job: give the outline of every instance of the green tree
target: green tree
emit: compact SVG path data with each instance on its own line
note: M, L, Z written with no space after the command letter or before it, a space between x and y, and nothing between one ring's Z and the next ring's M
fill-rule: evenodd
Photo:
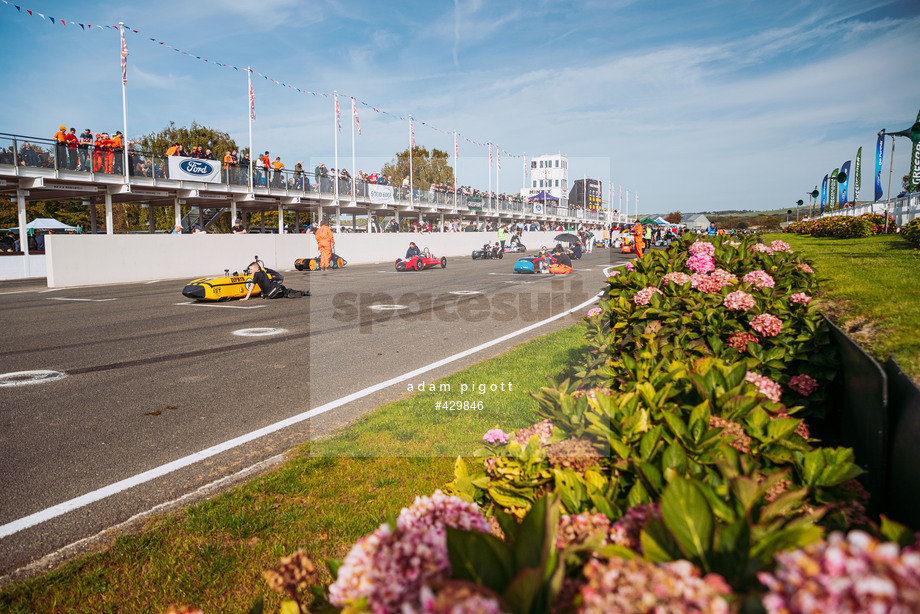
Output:
M429 151L425 147L415 146L412 151L412 159L413 185L415 189L426 190L433 184L439 183L453 185L454 179L453 169L449 164L449 156L448 152L436 149ZM395 185L401 185L403 178L409 176L409 148L401 152L398 152L393 160L382 168L381 172L390 177Z
M664 218L668 223L675 224L679 224L683 216L680 211L675 211L667 214Z
M144 151L162 155L171 146L175 143L180 143L189 150L199 145L204 149L211 149L217 159L222 160L226 152L238 148L235 140L230 137L228 133L193 122L189 127L177 127L174 122L170 122L168 126L159 131L145 134L136 140L138 149Z

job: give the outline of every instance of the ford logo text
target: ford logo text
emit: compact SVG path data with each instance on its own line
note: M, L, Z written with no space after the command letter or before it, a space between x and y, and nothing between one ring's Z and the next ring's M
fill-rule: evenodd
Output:
M189 174L196 175L210 175L213 171L212 166L206 162L200 160L193 159L182 161L179 165L182 171Z

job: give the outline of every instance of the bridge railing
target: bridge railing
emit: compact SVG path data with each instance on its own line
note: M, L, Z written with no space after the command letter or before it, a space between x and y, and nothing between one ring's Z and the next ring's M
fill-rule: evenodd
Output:
M75 173L124 175L124 150L90 144L61 144L52 139L0 133L0 164L28 168L44 168ZM351 198L354 186L354 197L367 200L369 196L369 185L366 181L326 176L317 177L315 172L289 169L266 169L257 161L251 165L252 185L256 188L266 188L270 192L280 190L292 195L319 194L329 196L335 195L337 181L339 199L346 200ZM534 203L529 203L518 197L499 197L415 189L411 200L408 187L392 186L396 204L407 205L411 203L436 207L449 207L459 212L508 213L534 214ZM169 180L168 159L165 155L140 150L129 145L128 156L128 176ZM219 160L212 160L221 166L221 184L229 186L249 187L250 183L250 166L246 164L229 164ZM590 222L604 221L604 211L583 210L548 204L543 208L547 215L574 217Z

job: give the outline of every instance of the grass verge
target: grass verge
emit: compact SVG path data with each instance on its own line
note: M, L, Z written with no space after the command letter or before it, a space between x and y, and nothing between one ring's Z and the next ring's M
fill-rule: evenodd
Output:
M765 242L778 238L787 242L813 262L820 285L820 308L835 322L877 359L882 360L892 354L907 374L916 382L920 382L920 253L901 237L894 235L857 239L816 238L800 235L778 234L764 237Z
M435 383L449 385L451 392L424 392L380 408L340 433L297 450L280 468L233 490L175 514L155 517L138 533L122 536L102 552L85 555L47 574L4 587L0 592L0 611L13 613L50 612L165 612L170 605L191 605L208 612L247 612L256 599L265 596L267 612L277 611L281 597L270 592L260 573L277 565L280 558L303 547L316 562L344 556L353 543L413 501L416 495L429 494L450 480L457 455L469 456L480 445L483 432L500 425L507 431L533 424L532 401L527 394L546 384L546 374L559 372L583 348L582 325L570 327L525 343L498 357L480 363ZM435 409L437 401L483 401L483 410L448 411ZM489 391L488 386L504 382L506 390ZM479 395L479 383L488 385L484 393ZM468 386L466 395L458 394L463 384Z

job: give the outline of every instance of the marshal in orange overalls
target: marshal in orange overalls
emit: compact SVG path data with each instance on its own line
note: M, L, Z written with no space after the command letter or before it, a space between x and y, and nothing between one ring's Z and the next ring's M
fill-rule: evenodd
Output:
M636 257L640 259L643 255L643 250L645 243L643 236L643 229L642 225L637 222L633 229Z
M328 269L330 265L330 261L334 244L334 236L326 221L324 219L319 227L314 234L320 254L320 268L324 270Z

